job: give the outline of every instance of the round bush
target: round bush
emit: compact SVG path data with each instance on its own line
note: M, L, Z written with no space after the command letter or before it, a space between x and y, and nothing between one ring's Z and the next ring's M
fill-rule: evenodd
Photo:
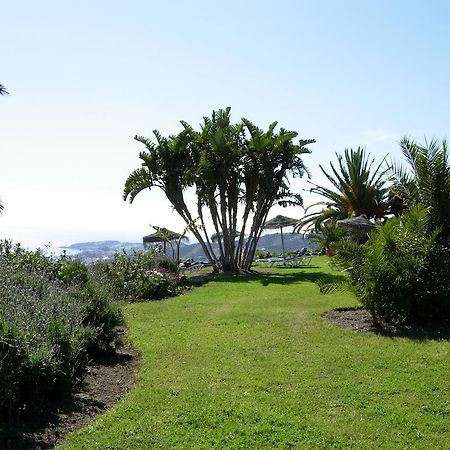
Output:
M376 229L369 240L363 246L347 240L341 241L338 247L337 263L348 272L351 286L364 307L370 312L376 321L381 322L399 324L415 321L438 320L450 320L450 274L448 270L450 259L450 251L441 245L437 239L438 231L430 233L428 229L427 210L416 208L400 217L392 219Z
M158 299L176 294L180 280L179 281L178 268L172 260L162 259L151 252L133 252L132 254L120 253L115 254L112 261L100 264L114 292L114 296L118 299L126 299L130 300L139 299Z

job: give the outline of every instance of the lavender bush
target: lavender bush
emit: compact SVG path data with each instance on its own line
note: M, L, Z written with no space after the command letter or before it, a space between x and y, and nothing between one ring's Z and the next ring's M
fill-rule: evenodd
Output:
M64 256L56 260L44 255L41 251L30 252L6 242L0 242L0 410L5 410L15 404L33 401L38 395L48 395L69 389L86 361L88 349L106 349L114 341L114 328L123 322L120 310L110 302L105 293L99 291L89 278L86 268L79 262L70 260Z

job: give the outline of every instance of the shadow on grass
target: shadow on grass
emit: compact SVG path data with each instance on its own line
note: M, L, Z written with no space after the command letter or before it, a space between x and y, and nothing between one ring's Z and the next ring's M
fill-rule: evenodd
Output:
M189 276L185 276L185 277L182 281L182 286L187 287L185 288L197 287L201 286L213 280L216 275L209 273L207 274L203 273L201 274L190 274Z
M349 329L358 332L368 332L386 337L395 338L405 338L422 341L429 340L450 340L450 326L448 322L442 321L419 323L414 323L402 326L375 324L369 312L361 308L338 308L325 313L323 316L336 326Z
M450 328L448 324L440 323L426 323L424 324L415 324L398 328L391 328L393 329L379 327L372 330L375 334L392 338L397 337L407 338L413 340L418 340L422 341L429 340L450 340Z
M343 274L335 273L337 274L329 273L324 271L318 272L299 271L292 268L285 268L282 273L268 273L258 272L251 274L230 274L210 275L204 280L204 283L210 281L219 281L235 283L248 283L257 281L263 286L267 286L271 284L285 285L303 282L311 282L319 285L323 284L342 283L346 278ZM306 268L313 268L311 267L305 267Z

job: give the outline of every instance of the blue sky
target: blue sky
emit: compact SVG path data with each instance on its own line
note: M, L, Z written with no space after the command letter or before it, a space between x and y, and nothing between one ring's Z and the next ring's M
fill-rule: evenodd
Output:
M138 166L139 144L132 140L135 134L149 135L155 127L164 133L178 132L180 118L196 124L213 109L231 105L234 119L245 116L263 128L276 119L282 127L298 131L301 137L317 139L310 156L304 157L315 181L322 181L317 164L328 164L336 151L363 144L378 160L387 154L399 160L398 141L405 133L422 141L423 136L443 138L448 134L450 95L450 3L446 1L277 1L180 2L124 1L33 2L2 1L0 83L6 84L12 95L0 99L0 195L6 207L0 222L0 237L9 237L29 245L66 244L76 241L110 239L138 241L152 223L180 230L182 224L159 192L141 194L132 206L121 201L122 186L129 172ZM274 211L300 217L302 210ZM306 180L294 183L296 190L308 188ZM306 204L315 200L305 192Z

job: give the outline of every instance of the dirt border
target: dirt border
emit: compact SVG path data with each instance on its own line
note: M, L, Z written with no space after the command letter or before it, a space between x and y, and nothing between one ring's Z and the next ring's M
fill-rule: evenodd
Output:
M334 309L323 314L323 317L330 321L333 325L343 328L350 329L357 332L370 332L384 336L393 337L403 337L411 339L423 340L427 339L440 340L450 340L450 324L447 322L432 322L412 324L403 326L385 325L375 324L369 312L361 308L355 307L351 308L340 308Z
M70 397L46 402L31 412L23 411L21 421L16 427L17 434L8 441L6 450L22 450L51 449L62 442L66 434L84 427L93 422L94 417L112 408L135 384L141 363L141 358L138 352L124 336L123 345L115 354L93 356L91 363L87 366L85 374L80 384Z

